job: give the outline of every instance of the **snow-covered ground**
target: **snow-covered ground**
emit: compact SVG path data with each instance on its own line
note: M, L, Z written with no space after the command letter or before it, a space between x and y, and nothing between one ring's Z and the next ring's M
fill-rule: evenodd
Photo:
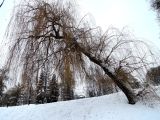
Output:
M82 100L76 100L60 102L47 104L35 105L28 105L13 107L8 107L10 108L4 107L0 108L0 120L160 120L160 104L154 102L147 104L142 103L144 102L140 102L134 105L128 105L127 100L124 95L121 92L113 94L99 97L80 99Z

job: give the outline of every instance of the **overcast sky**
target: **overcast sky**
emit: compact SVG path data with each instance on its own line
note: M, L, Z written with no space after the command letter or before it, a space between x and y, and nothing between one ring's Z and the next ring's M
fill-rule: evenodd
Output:
M131 31L137 38L142 39L145 41L147 40L151 41L157 45L155 46L160 46L160 39L159 41L160 33L160 27L156 19L156 13L152 11L150 7L149 0L77 0L80 6L80 10L82 11L83 15L88 14L90 14L95 20L96 25L101 26L103 30L105 30L110 26L116 27L120 29L124 28L125 27ZM4 35L6 28L7 25L11 16L15 0L5 0L4 4L0 9L0 54L0 61L2 61L3 57L6 53L2 47L2 45L4 46L1 42L2 40L5 41Z
M160 31L160 26L159 26L157 21L156 14L153 10L152 12L149 2L149 0L79 0L80 6L81 4L81 9L86 13L91 13L94 17L97 25L102 27L103 29L104 30L108 28L109 26L113 26L122 29L123 27L127 27L136 37L141 38L145 40L149 40L155 43L160 45L159 35Z

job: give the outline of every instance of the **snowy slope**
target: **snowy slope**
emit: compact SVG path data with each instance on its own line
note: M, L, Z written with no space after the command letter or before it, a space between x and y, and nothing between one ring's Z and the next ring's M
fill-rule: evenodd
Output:
M100 97L81 99L82 100L77 100L61 102L47 104L35 105L27 105L23 106L11 107L8 108L4 107L0 108L0 120L160 120L160 104L154 104L146 105L142 103L138 103L135 105L131 105L127 104L127 101L125 97L122 93L117 93L113 94Z

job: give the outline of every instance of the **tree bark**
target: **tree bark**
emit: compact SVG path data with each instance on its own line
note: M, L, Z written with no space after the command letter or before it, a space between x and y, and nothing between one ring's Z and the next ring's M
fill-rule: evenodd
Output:
M137 101L137 97L130 85L126 83L122 80L121 80L113 73L107 68L105 67L102 60L98 59L90 54L89 52L79 45L75 39L74 41L75 47L78 49L93 62L99 66L104 70L105 74L107 74L114 82L123 92L126 96L128 100L129 104L135 104Z

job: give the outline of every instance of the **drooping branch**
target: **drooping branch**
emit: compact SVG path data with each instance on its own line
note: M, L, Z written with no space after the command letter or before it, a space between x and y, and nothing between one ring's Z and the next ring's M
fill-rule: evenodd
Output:
M98 59L91 54L91 53L86 50L84 49L86 48L81 47L75 39L74 37L74 43L76 48L80 50L78 51L80 51L91 60L91 61L99 66L104 70L105 74L107 74L116 84L124 93L127 97L129 102L129 104L135 104L137 100L137 98L131 87L124 82L122 82L124 81L120 79L113 73L107 68L102 60Z

